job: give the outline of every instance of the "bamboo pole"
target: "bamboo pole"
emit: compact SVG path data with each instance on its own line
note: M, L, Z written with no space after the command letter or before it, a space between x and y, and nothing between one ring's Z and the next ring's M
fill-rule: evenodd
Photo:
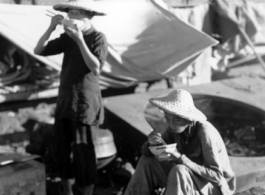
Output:
M250 46L254 53L261 65L264 71L265 71L265 64L261 56L257 53L255 48L251 40L247 34L244 30L239 24L238 27L238 28L240 32L247 42L249 46Z

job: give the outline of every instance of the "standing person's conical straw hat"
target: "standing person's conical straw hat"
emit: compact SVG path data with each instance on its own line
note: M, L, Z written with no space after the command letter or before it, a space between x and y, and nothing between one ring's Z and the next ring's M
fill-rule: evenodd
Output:
M105 15L105 14L99 11L98 8L93 0L69 0L65 3L58 4L53 6L53 9L58 10L56 11L68 12L69 9L78 9L91 12L92 14L97 16L101 16Z
M165 112L173 114L191 121L204 121L207 119L205 115L199 110L195 107L191 94L185 90L181 89L178 89L173 91L169 94L165 96L161 97L150 98L149 100L151 104L157 107L161 110Z

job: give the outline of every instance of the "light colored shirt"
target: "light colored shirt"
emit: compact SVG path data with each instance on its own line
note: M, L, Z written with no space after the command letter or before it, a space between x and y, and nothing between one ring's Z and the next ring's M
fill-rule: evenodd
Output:
M194 122L184 131L188 131L188 136L184 135L184 133L178 134L173 133L168 129L162 133L162 137L167 144L177 143L177 149L182 155L177 163L182 164L186 166L196 174L200 176L206 180L220 187L221 191L225 194L232 194L235 190L235 175L232 170L226 148L224 143L219 133L215 127L207 121L203 122ZM143 155L152 155L148 148L148 142L143 145L142 149Z

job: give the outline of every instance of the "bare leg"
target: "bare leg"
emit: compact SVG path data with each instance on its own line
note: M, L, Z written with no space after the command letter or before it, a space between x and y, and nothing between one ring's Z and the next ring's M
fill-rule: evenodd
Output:
M73 180L71 179L62 179L63 191L63 195L73 195L72 187L73 183Z
M87 186L81 188L81 191L82 195L92 195L93 194L94 184Z

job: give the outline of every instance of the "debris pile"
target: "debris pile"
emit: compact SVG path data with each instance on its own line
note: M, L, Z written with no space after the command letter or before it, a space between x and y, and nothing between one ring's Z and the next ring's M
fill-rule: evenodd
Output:
M223 134L222 134L228 153L230 156L243 157L264 156L265 156L265 144L264 140L265 136L265 121L261 121L263 122L259 125L242 127L231 131L232 130L227 130L227 132Z
M34 154L42 154L41 150L37 151L45 140L50 140L44 137L48 137L51 132L51 127L54 121L53 115L55 106L53 105L49 105L42 103L35 108L31 108L21 109L16 112L11 111L7 112L0 113L0 144L1 148L0 153L4 153L8 151L11 152L18 152L23 154L30 153L30 151L26 151L27 148L33 148L30 144L35 144L34 148L35 150Z

